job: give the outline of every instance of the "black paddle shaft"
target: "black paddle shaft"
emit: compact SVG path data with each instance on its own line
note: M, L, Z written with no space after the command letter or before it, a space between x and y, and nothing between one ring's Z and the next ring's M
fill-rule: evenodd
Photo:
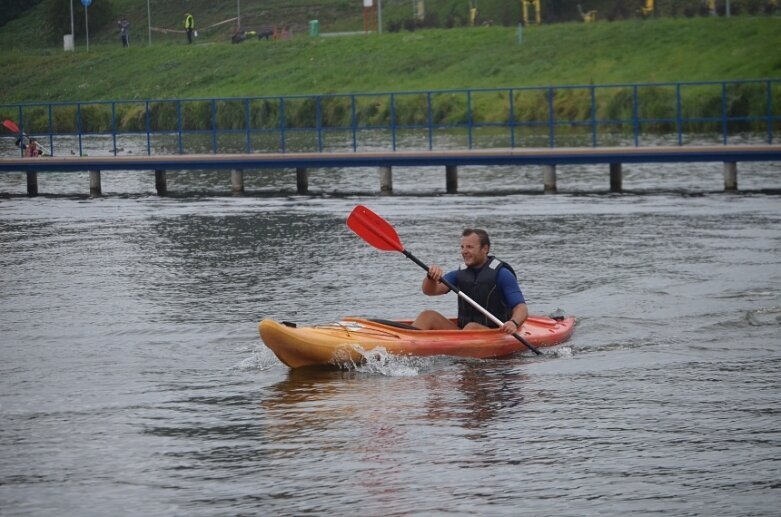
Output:
M487 310L482 307L464 293L462 293L460 289L444 278L439 280L447 287L458 295L464 298L474 306L487 314ZM401 251L406 257L428 272L429 272L429 266L424 263L406 249ZM541 356L541 352L524 338L516 332L511 335L536 354Z

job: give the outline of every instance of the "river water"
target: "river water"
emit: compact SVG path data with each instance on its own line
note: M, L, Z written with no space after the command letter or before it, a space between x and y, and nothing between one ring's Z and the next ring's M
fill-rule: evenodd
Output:
M376 170L313 171L309 186L320 195L295 197L295 177L289 170L247 176L247 188L265 195L156 198L151 173L104 174L104 199L70 195L88 190L85 174L40 174L41 191L60 195L34 198L15 196L0 199L0 510L3 515L410 515L778 515L781 490L781 198L758 190L779 187L779 164L740 165L740 187L755 191L724 195L720 166L630 166L623 182L634 194L609 195L606 167L561 168L559 195L496 194L522 182L542 190L540 169L470 168L460 174L461 195L418 195L444 191L444 170L394 170L396 195L379 197ZM452 313L457 301L451 296L430 299L418 293L423 272L400 254L378 252L349 231L343 221L360 202L392 222L407 248L424 261L456 267L460 229L472 225L489 229L495 254L514 265L533 314L561 310L578 318L574 338L540 357L524 354L500 360L379 358L348 370L290 371L258 339L257 324L262 317L320 324L344 316L411 317L425 307ZM172 174L170 190L228 191L227 173ZM0 192L24 193L24 175L1 176Z

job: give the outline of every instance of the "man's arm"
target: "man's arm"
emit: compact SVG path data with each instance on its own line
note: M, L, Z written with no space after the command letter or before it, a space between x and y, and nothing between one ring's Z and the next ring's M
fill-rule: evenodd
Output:
M525 303L521 303L514 307L511 318L513 322L522 325L528 316L528 308Z
M528 308L525 302L525 299L518 283L517 278L508 270L502 267L497 278L497 282L501 290L505 304L509 307L513 307L511 314L510 320L504 323L502 330L507 333L512 333L516 332L526 319L528 315Z

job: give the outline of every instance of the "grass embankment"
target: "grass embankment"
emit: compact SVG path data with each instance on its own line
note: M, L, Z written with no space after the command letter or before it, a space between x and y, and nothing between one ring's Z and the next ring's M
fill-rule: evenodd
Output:
M499 27L424 31L334 38L298 38L288 41L248 41L239 45L216 43L186 45L182 43L121 48L118 43L91 45L89 53L81 46L75 54L56 49L19 50L0 54L2 102L249 96L341 92L357 92L571 84L751 79L781 76L781 18L721 18L717 19L665 19L588 24L560 24L526 28L521 45L517 44L515 29Z
M122 49L118 43L96 45L67 54L60 49L24 50L0 55L2 102L76 101L228 97L560 85L696 81L768 78L781 77L781 19L736 17L728 19L664 19L588 24L564 24L529 27L523 32L523 43L518 45L515 29L499 27L422 31L363 36L320 38L299 37L286 41L248 41L237 46L226 43L171 43ZM472 114L486 120L506 118L506 99L483 99ZM573 111L572 120L590 116L576 112L588 103L574 94L569 107L567 98L557 100L557 111ZM207 106L194 106L188 116L190 127L209 126L210 111ZM438 121L453 122L463 118L462 106L443 106ZM144 127L138 104L134 113L120 114L125 128ZM740 104L765 103L762 88L741 93ZM341 124L335 117L346 117L344 106L326 106L326 123ZM265 124L276 125L274 105L258 105L251 108L265 113ZM711 89L707 94L715 98L698 100L703 105L714 104L720 116L721 92ZM378 124L388 117L388 106L371 106ZM174 107L161 107L160 124L170 125ZM236 121L225 120L222 124L242 126L244 114L242 107L234 107ZM410 121L421 115L415 105L422 99L410 100ZM309 120L314 106L302 104L301 120ZM96 130L106 124L107 114L96 113ZM669 97L660 99L660 113L669 114ZM536 98L528 100L530 114L541 102ZM627 91L617 89L615 102L620 104ZM71 127L75 123L64 121L57 126ZM76 119L68 113L60 117ZM47 115L40 113L41 124Z

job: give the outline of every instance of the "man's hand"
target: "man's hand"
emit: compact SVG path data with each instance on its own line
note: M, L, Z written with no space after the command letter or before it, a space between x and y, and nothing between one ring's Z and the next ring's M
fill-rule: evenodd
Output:
M508 320L508 321L504 323L500 329L503 332L507 334L512 334L519 330L519 326L517 325L516 324L514 320Z
M436 265L431 265L428 270L427 279L432 281L438 284L444 273L440 267Z

